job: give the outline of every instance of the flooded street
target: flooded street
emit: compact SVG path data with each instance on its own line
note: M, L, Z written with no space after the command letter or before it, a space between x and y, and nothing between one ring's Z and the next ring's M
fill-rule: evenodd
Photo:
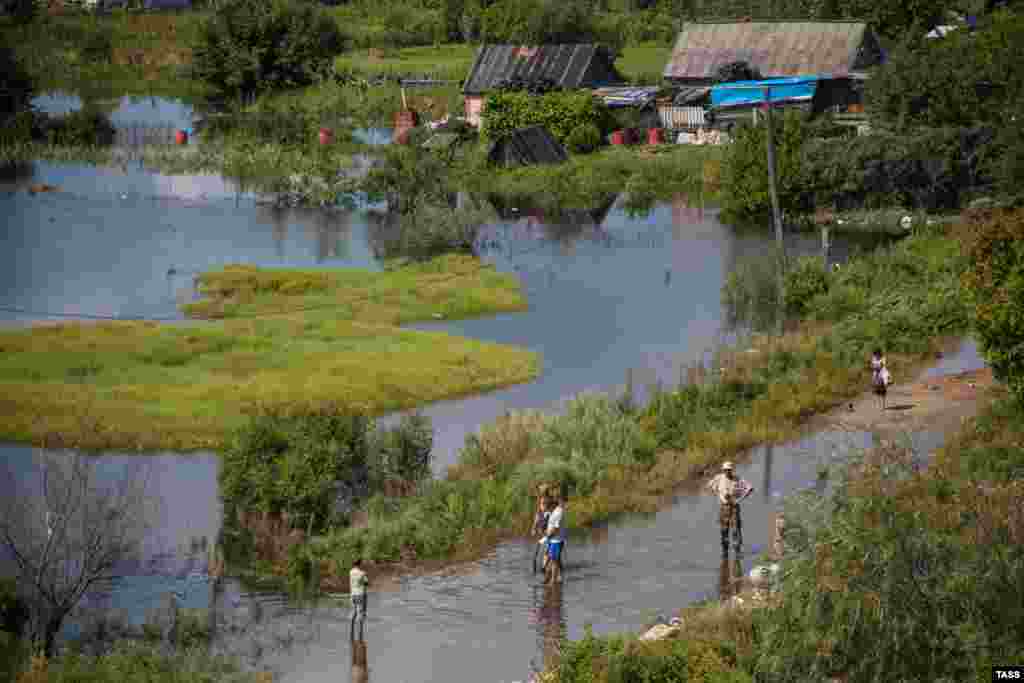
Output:
M425 407L435 429L435 471L453 463L467 435L510 409L556 409L560 400L586 390L617 391L631 369L638 384L678 381L682 368L710 351L723 336L720 290L729 272L744 258L771 252L769 231L741 231L721 224L715 211L679 203L659 205L646 216L632 217L617 203L580 221L523 209L483 229L478 244L480 255L501 270L520 276L531 310L478 320L431 322L413 326L526 347L543 354L543 371L538 380L489 394ZM0 181L0 212L5 249L0 252L0 324L19 325L42 320L117 317L181 320L177 305L194 297L193 277L206 270L237 262L272 267L381 267L371 247L374 222L366 212L281 209L258 204L256 198L216 175L167 176L133 165L107 169L75 164L35 163ZM531 570L534 542L505 542L482 560L449 570L371 587L365 649L358 654L354 678L389 683L436 681L521 682L544 663L561 634L577 639L589 623L597 633L632 630L693 600L717 592L721 568L716 504L707 497L681 496L671 507L651 516L620 518L614 524L572 535L566 550L566 581L560 592L545 592ZM122 610L138 624L168 590L177 591L184 607L215 607L219 645L254 664L281 672L284 681L347 681L352 667L347 606L327 599L314 606L294 605L278 594L252 595L230 578L216 595L207 575L207 553L221 527L215 454L168 454L145 456L161 511L141 562L104 606ZM825 432L791 444L759 449L738 464L739 473L758 489L743 509L748 562L768 542L770 516L785 495L814 483L819 466L872 443L868 433ZM154 107L161 122L182 126L191 122L191 110L147 101L117 105L124 122L143 117L135 108ZM34 452L24 445L1 444L0 461L19 478L33 468ZM837 262L876 240L835 236L830 257ZM789 235L790 254L819 254L816 235ZM117 477L130 455L101 455L107 476ZM952 367L977 365L969 350L942 360ZM938 435L915 436L926 451L938 445ZM54 185L53 192L29 193L33 183Z

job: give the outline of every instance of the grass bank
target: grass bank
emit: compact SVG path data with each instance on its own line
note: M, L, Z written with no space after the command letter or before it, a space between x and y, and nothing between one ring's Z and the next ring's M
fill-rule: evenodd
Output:
M505 416L470 438L445 480L426 482L416 496L405 498L374 497L366 508L365 525L335 531L301 548L320 567L328 587L336 587L355 556L377 565L377 571L415 566L409 562L471 557L487 550L500 537L525 533L529 527L533 492L538 482L560 482L572 495L571 527L583 527L621 513L654 511L681 485L703 475L712 464L741 455L756 444L783 441L797 437L808 418L862 392L866 385L865 361L874 345L885 347L895 377L906 377L930 355L941 338L964 333L968 320L957 282L964 265L957 242L939 231L922 232L854 261L840 272L824 275L827 286L808 302L803 325L780 338L755 337L747 348L720 350L712 369L694 371L676 388L658 393L643 410L600 396L580 397L562 417L525 412Z
M469 257L452 256L380 273L356 270L266 270L238 265L200 276L204 300L185 307L187 316L217 319L197 326L145 322L74 323L0 332L0 385L3 389L1 439L105 448L190 450L219 447L256 404L285 406L337 401L359 405L375 414L480 392L532 379L539 369L538 357L524 350L436 333L401 329L401 324L435 317L462 318L527 308L515 277L500 274Z

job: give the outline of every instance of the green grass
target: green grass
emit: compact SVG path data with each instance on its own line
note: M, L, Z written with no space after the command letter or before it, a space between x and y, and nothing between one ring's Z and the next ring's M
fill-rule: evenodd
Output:
M396 78L410 78L428 75L434 79L460 81L466 78L476 53L476 47L468 44L451 44L439 46L427 46L400 48L388 48L375 50L361 49L353 50L336 58L335 69L339 72L346 72L365 78L381 77Z
M616 62L616 67L622 75L631 81L641 81L652 84L659 84L662 80L662 75L671 55L672 47L658 44L643 44L625 47Z
M452 256L383 273L347 270L293 271L232 267L201 277L207 300L187 307L189 315L222 318L202 325L139 323L69 324L0 333L0 385L3 389L1 439L111 448L188 450L220 447L229 432L244 423L246 411L257 404L286 406L334 401L359 405L376 414L489 390L533 378L540 368L536 355L523 350L436 333L400 329L399 324L434 317L462 318L527 308L515 277L499 274L469 257Z

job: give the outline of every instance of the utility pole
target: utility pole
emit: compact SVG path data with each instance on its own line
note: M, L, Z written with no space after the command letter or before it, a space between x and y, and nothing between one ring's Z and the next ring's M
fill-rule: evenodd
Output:
M776 243L777 255L777 271L778 305L776 328L777 333L781 335L783 330L785 271L785 255L783 229L777 191L774 135L771 96L771 89L767 86L763 91L765 99L764 106L765 110L769 189Z

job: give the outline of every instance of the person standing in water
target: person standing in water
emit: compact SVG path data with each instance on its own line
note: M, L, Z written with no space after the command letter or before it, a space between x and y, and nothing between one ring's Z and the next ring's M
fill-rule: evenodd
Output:
M547 528L544 539L547 547L547 561L545 565L545 582L560 582L562 578L562 555L564 540L563 520L566 504L565 495L559 495L555 509L549 515Z
M546 568L548 557L547 541L546 532L551 512L550 498L543 492L538 499L538 509L535 517L532 534L536 536L540 536L539 542L539 552L543 554L542 566L541 564L542 571ZM536 552L535 550L534 563L534 572L537 572L536 559Z
M359 640L363 639L367 602L366 588L369 584L368 576L361 568L361 558L355 558L350 574L350 594L353 610L350 633L351 639L355 640L355 629L357 618L359 622Z
M734 549L737 554L741 553L742 543L742 524L740 512L740 502L750 495L754 490L753 486L745 480L736 478L733 463L725 462L722 466L722 471L710 480L706 485L710 492L717 496L720 504L719 517L721 536L722 554L724 558L728 556L730 532L732 534Z

